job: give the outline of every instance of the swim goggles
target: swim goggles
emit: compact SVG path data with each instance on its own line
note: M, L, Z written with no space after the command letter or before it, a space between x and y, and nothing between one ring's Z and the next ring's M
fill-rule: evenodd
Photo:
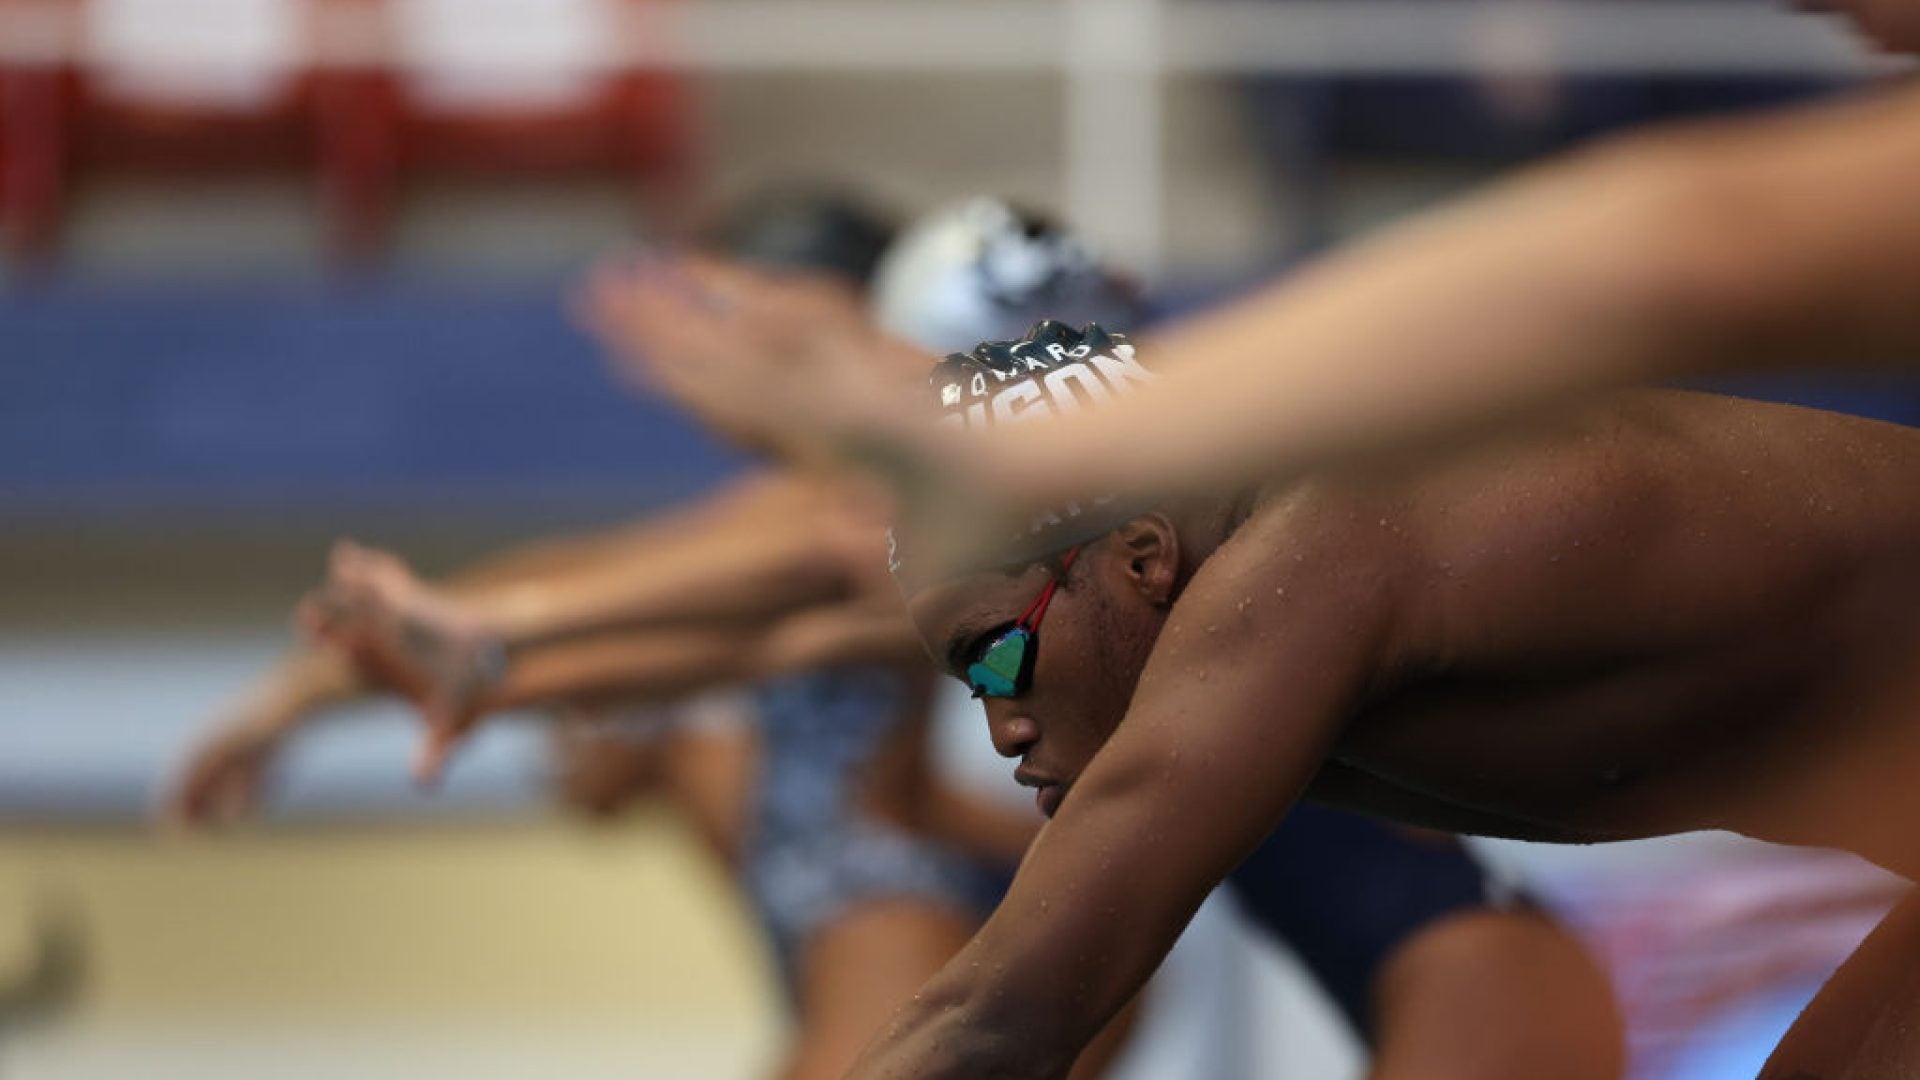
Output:
M1060 570L1011 628L996 637L979 652L978 659L966 668L966 678L975 698L1011 698L1020 696L1030 689L1037 648L1037 629L1062 579L1075 560L1080 549L1077 545L1067 551L1060 563Z

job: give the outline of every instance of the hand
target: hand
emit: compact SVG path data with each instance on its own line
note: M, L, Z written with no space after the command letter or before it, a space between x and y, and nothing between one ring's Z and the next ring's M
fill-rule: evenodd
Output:
M604 264L590 279L577 304L583 321L608 347L616 369L625 379L669 395L726 437L749 447L815 463L835 454L844 437L901 417L901 406L917 403L932 358L879 332L869 321L858 293L825 275L765 273L713 258L685 257L671 260L646 259Z
M198 743L165 790L157 813L165 826L192 829L226 825L257 814L290 724L290 719L261 714L246 713L209 731Z
M352 662L363 678L410 698L421 711L428 732L411 768L416 782L424 787L437 783L453 753L486 713L485 695L505 677L505 648L453 599L418 579L404 562L390 554L343 540L332 550L327 581L301 601L295 619L302 631Z

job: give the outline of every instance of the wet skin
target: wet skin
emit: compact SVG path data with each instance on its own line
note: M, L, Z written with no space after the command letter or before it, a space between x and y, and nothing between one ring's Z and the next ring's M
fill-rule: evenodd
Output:
M1062 784L1066 794L997 915L867 1057L859 1076L1050 1075L1152 969L1206 892L1303 794L1438 828L1562 841L1624 838L1720 827L1779 841L1848 847L1912 877L1920 849L1906 827L1920 812L1920 433L1826 414L1678 392L1636 392L1499 445L1460 453L1417 474L1321 477L1258 494L1234 529L1128 526L1087 548L1048 612L1029 694L986 703L996 747L1023 760L1023 777ZM976 638L1017 616L1051 571L908 585L912 615L936 657L953 670Z

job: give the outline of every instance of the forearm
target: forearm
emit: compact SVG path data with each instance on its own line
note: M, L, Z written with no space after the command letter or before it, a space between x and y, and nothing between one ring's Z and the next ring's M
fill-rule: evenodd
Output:
M839 520L817 510L773 520L756 517L732 520L692 534L669 546L634 546L619 561L525 581L465 599L462 604L490 634L512 647L527 647L605 631L634 630L730 620L768 620L847 595L853 578L845 548L835 542Z
M1378 1045L1371 1080L1533 1080L1544 1075L1579 1080L1617 1080L1624 1070L1623 1027L1607 977L1572 935L1538 913L1479 910L1452 916L1423 929L1391 958L1376 990Z
M245 692L241 712L281 731L290 731L314 719L326 709L358 699L371 693L372 689L353 664L329 648L299 647L289 651Z
M1122 896L1118 890L1079 895L1062 891L1049 898L1012 894L970 944L898 1011L883 1035L867 1048L848 1080L975 1080L979 1078L1057 1078L1066 1076L1082 1052L1144 985L1199 902L1166 908L1163 917L1142 925L1125 920L1126 930L1143 929L1138 936L1115 935L1117 907L1104 907L1100 898Z
M776 509L784 509L807 497L800 489L803 483L783 473L762 473L736 480L710 495L643 520L585 534L530 542L483 558L446 576L441 584L456 597L482 597L514 585L556 575L595 571L631 561L636 550L656 550L697 541L705 531L736 520L762 516Z
M868 1051L852 1075L860 1080L886 1078L1061 1077L1083 1049L1148 980L1206 895L1271 827L1309 772L1319 744L1305 739L1277 752L1286 761L1273 770L1182 766L1181 754L1157 744L1164 719L1136 721L1130 716L1114 739L1137 736L1114 757L1111 743L1076 783L1053 820L1040 831L1006 897L973 940L926 987ZM1253 761L1246 744L1186 725L1193 737L1180 743L1187 761Z
M894 601L889 609L878 609L870 603L832 604L811 608L764 625L751 643L752 654L747 660L752 676L765 678L813 668L853 664L908 664L924 672L927 656L904 610Z
M1027 1037L1005 1025L1001 1036L972 1022L965 1007L946 1007L937 1000L940 991L929 986L899 1015L898 1022L924 1033L926 1047L903 1043L903 1050L923 1060L939 1062L938 1071L930 1072L918 1065L903 1067L909 1071L886 1072L887 1065L863 1061L856 1065L856 1077L906 1077L949 1076L993 1080L1036 1077L1099 1080L1124 1051L1138 1019L1140 998L1136 997L1105 1026L1081 1054L1063 1060L1037 1057L1019 1043Z
M1657 368L1692 348L1650 321L1633 276L1636 254L1622 236L1622 221L1642 210L1579 204L1580 169L1536 176L1348 248L1271 289L1170 331L1143 347L1164 377L1146 391L1032 431L1048 444L1022 457L1043 463L1034 482L1078 472L1081 490L1174 491L1197 480L1255 480L1314 466L1350 453L1396 450L1589 384L1600 367L1634 351L1642 354L1634 372ZM1639 196L1623 190L1606 198L1629 205Z
M720 627L674 630L656 630L595 636L537 648L515 657L503 681L485 698L486 709L493 711L571 701L641 703L671 701L708 688L742 681L751 674L752 633L744 627Z
M1909 195L1920 160L1920 92L1910 91L1774 117L1635 136L1539 169L1447 210L1423 216L1336 254L1280 286L1169 331L1151 349L1165 376L1150 390L1017 435L1032 440L1031 470L1004 480L1044 500L1083 490L1172 490L1197 478L1266 476L1355 453L1420 444L1599 386L1722 368L1920 356L1920 206Z
M779 620L737 620L709 622L694 626L592 634L523 650L515 655L503 683L489 696L488 707L498 709L575 699L651 702L673 700L698 691L825 666L850 663L894 663L922 656L905 615L832 608Z

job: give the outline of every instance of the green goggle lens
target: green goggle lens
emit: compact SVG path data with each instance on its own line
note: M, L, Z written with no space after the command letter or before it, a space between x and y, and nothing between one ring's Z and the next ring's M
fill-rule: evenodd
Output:
M967 668L968 682L976 697L1014 697L1019 693L1032 642L1032 632L1025 627L1015 627L988 646L978 660Z

